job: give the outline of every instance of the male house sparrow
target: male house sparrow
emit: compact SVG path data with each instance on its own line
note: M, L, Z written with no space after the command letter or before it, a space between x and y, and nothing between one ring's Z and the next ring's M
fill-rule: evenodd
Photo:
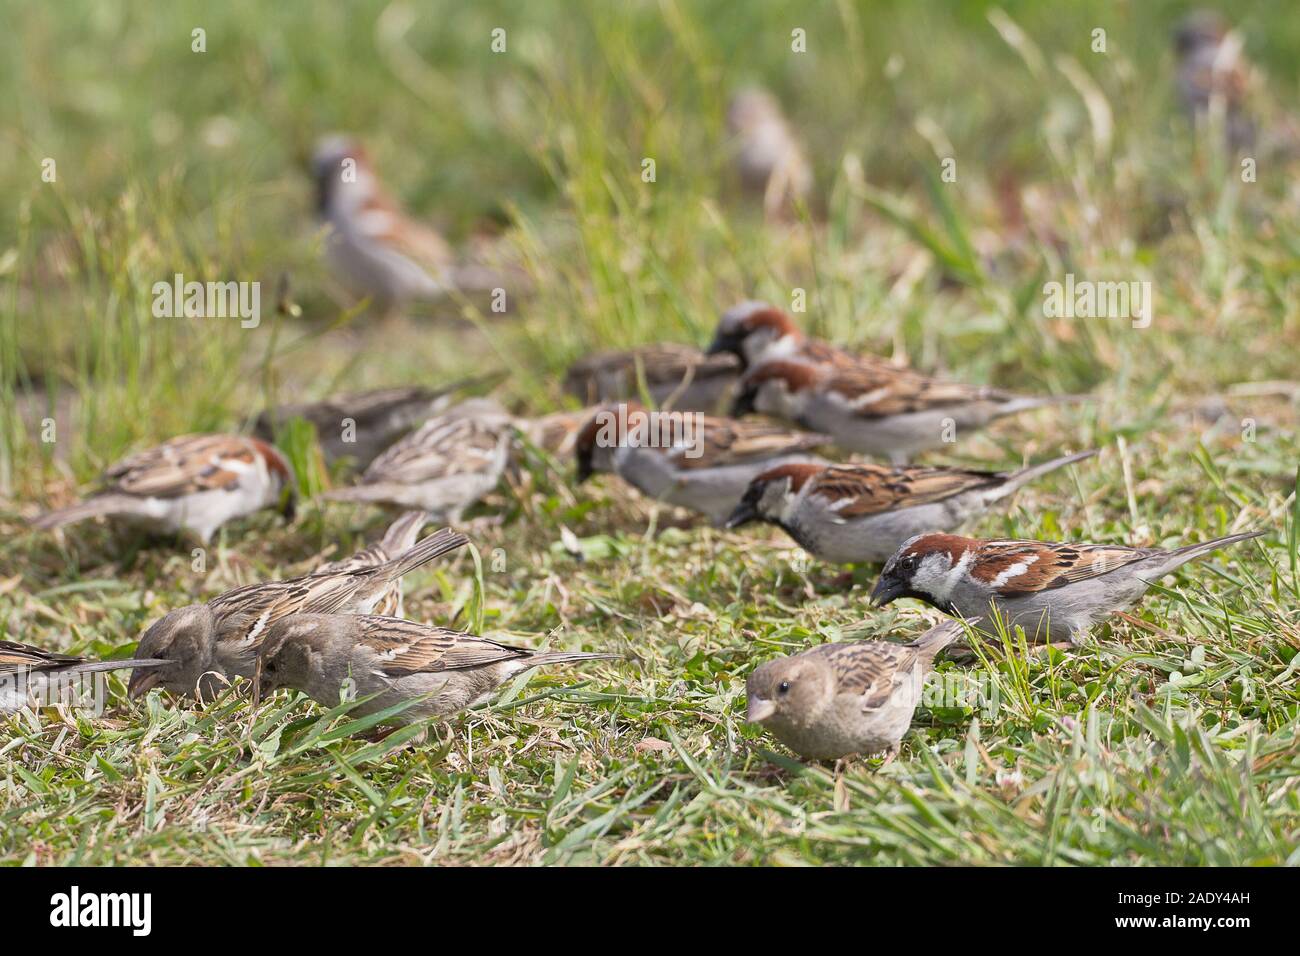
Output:
M127 689L133 699L158 685L180 696L198 693L206 699L214 695L221 683L215 678L252 677L257 652L271 625L286 616L308 613L369 614L389 596L393 584L405 574L442 555L461 547L469 541L464 535L443 528L387 563L365 567L315 573L285 580L251 584L224 593L203 604L190 605L170 612L145 630L136 652L140 657L167 659L168 667L134 672Z
M1234 543L1262 536L1265 532L1253 530L1171 550L1107 545L1011 540L980 540L939 533L918 535L906 542L885 566L871 598L880 607L900 597L915 597L949 614L964 618L991 636L997 634L991 607L1009 630L1020 625L1030 642L1046 642L1064 637L1074 644L1080 644L1090 626L1137 603L1151 585L1187 562Z
M425 511L413 510L403 513L391 524L380 541L342 559L322 564L312 574L334 574L378 566L386 563L408 551L415 545L418 534L429 521L429 516ZM403 613L401 579L391 580L387 590L374 605L370 612L380 615L401 617Z
M682 411L716 412L739 378L740 366L730 355L706 355L690 347L671 342L640 347L625 351L600 353L578 361L568 369L565 389L586 404L639 398L642 380L648 395L657 406Z
M946 382L888 366L823 367L800 362L779 360L762 363L745 374L731 412L735 417L755 410L830 436L839 448L890 460L893 464L905 464L922 451L939 447L968 430L983 428L997 418L1048 405L1080 400L1078 396L1020 396L990 387Z
M267 692L284 686L300 690L327 707L337 705L345 694L352 699L379 695L358 705L353 713L361 717L411 700L416 702L392 718L406 725L426 718L448 716L483 701L513 676L537 666L591 660L616 659L619 655L573 652L544 652L505 644L445 628L388 617L327 614L298 614L273 625L260 651L260 691Z
M850 642L820 645L804 652L764 663L752 672L747 681L747 721L760 724L799 756L813 760L833 760L856 754L866 755L887 751L886 764L895 757L920 699L924 679L938 653L961 633L961 626L952 621L931 629L911 643L902 644L880 641Z
M79 679L82 675L126 668L146 668L165 665L167 661L159 659L96 661L47 651L33 646L11 641L0 641L0 714L25 708L75 701Z
M729 529L757 520L778 525L806 550L822 560L836 563L885 562L903 542L926 530L950 531L1042 475L1097 454L1092 450L1061 457L1013 472L997 473L945 468L915 467L891 468L868 464L825 465L811 464L786 464L756 476L726 524Z
M1230 30L1221 16L1213 10L1197 10L1185 17L1176 28L1173 39L1178 62L1176 86L1182 106L1192 124L1204 124L1216 108L1223 111L1223 129L1229 148L1234 151L1246 150L1254 145L1256 134L1255 125L1246 104L1248 69L1242 53L1241 36Z
M708 355L731 354L738 359L743 370L778 359L803 361L815 365L840 366L849 367L860 363L887 364L884 360L866 356L860 357L823 341L806 336L789 314L766 301L745 300L727 309L720 317L713 340L707 350Z
M457 381L435 390L419 386L406 386L333 396L316 402L287 404L263 411L256 420L255 433L266 441L273 441L277 429L292 418L302 418L314 426L321 449L329 463L344 457L352 458L356 468L364 468L379 454L419 424L445 410L452 402L457 393L495 380L497 376L482 376Z
M793 431L769 424L712 417L698 413L650 412L636 402L599 408L579 433L575 447L579 483L597 472L613 472L651 498L700 512L719 524L733 511L750 482L761 472L781 464L822 461L810 450L826 443L825 436Z
M429 421L382 453L365 470L358 485L329 491L322 496L330 500L381 503L428 511L437 522L457 524L463 511L495 488L506 466L515 429L514 420L495 402L485 399L473 399L457 405Z
M812 171L802 147L786 120L776 99L760 87L739 90L733 97L727 111L727 126L732 139L733 163L744 191L762 198L765 213L770 217L791 213L796 203L808 201L813 185Z
M205 545L225 522L283 503L286 517L291 519L295 481L290 464L280 451L263 440L238 435L207 434L182 436L119 461L105 472L103 489L81 503L41 515L31 522L36 529L50 529L101 515L124 519L165 532L192 531Z

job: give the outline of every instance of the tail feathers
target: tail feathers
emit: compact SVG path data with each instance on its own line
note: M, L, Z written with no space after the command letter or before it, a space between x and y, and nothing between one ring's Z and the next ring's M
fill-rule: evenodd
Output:
M1063 467L1089 458L1099 454L1097 449L1089 450L1060 457L1024 468L1007 476L1007 480L994 490L992 500L1007 496L1029 483L1046 474Z
M931 662L937 655L941 651L956 640L964 632L961 623L957 621L947 621L932 628L906 646L915 650L920 658L927 663Z
M138 504L137 500L128 495L114 494L107 494L90 498L85 501L69 507L48 512L35 518L30 522L32 527L39 530L47 530L82 521L93 517L123 513L134 513Z
M386 531L381 541L381 546L386 554L394 556L400 555L413 547L420 531L430 521L430 514L421 510L406 511L394 521Z
M48 672L73 673L93 673L141 667L155 667L169 664L174 662L164 659L132 659L89 661L84 661L73 664L56 667L40 668Z
M1094 396L1086 394L1073 394L1054 396L1012 396L1000 405L997 412L998 417L1019 413L1025 411L1048 406L1067 404L1076 404L1095 400Z
M464 546L470 540L464 535L447 527L429 536L380 567L384 580L394 580L440 556Z
M1169 563L1162 568L1161 574L1168 573L1188 562L1211 552L1239 542L1263 536L1267 531L1251 531L1231 535L1187 546L1168 552Z
M603 660L618 660L623 659L622 655L607 653L568 652L540 652L529 656L526 660L526 667L531 667L584 661Z

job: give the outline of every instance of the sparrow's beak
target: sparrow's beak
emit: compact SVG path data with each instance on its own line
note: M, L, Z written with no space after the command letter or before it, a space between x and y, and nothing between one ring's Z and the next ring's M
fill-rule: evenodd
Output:
M754 695L749 695L747 702L746 720L751 723L762 723L772 717L776 709L775 705L770 701Z
M885 606L906 593L907 587L894 578L881 576L871 594L872 605L879 607Z
M736 507L726 521L724 527L728 529L734 529L759 519L759 515L754 503L743 499Z
M296 515L296 501L297 497L295 493L290 492L285 498L281 508L281 513L286 523L292 523Z
M156 686L161 679L161 675L159 669L152 669L146 670L138 668L132 672L127 691L129 699L137 699Z
M740 337L733 335L728 335L718 332L706 350L706 354L711 355L729 352L740 355Z
M756 391L752 389L747 389L738 393L732 403L730 413L732 418L738 418L755 411L755 405Z

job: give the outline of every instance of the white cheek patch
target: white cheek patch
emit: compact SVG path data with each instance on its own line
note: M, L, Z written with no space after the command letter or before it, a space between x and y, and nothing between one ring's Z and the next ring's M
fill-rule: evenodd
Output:
M948 603L950 596L973 562L975 555L974 550L967 550L962 556L958 563L943 571L944 555L936 555L926 558L922 567L926 574L924 579L927 583L929 592L936 603L943 604Z
M991 583L991 588L999 589L1013 579L1025 573L1038 559L1038 555L1031 555L1025 559L1010 566L998 574Z

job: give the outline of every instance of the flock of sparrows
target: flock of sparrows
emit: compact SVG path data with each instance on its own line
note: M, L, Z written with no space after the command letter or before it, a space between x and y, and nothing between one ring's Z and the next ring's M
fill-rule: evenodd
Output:
M326 460L348 458L359 473L355 484L323 493L323 500L387 505L403 510L379 543L300 577L249 585L170 612L147 628L132 660L98 662L0 641L0 674L23 673L34 686L61 674L129 667L132 698L159 687L179 696L211 697L239 677L260 694L292 687L331 707L351 693L362 715L400 706L396 723L446 716L483 701L512 676L538 665L616 658L620 655L530 649L403 618L401 577L469 542L451 527L420 538L426 524L462 525L464 512L494 490L527 444L575 460L577 480L610 472L653 500L692 510L729 529L760 521L777 526L809 553L826 562L884 564L872 601L914 597L988 634L1020 626L1030 642L1081 641L1093 625L1139 601L1150 585L1190 560L1264 532L1250 531L1170 550L1093 544L971 539L952 533L1034 480L1097 454L1089 449L1004 473L912 464L915 458L1002 418L1087 397L1026 395L941 379L808 337L790 314L767 302L745 301L723 312L706 352L673 342L590 356L569 368L565 387L585 407L534 419L518 418L492 399L459 397L482 380L437 389L396 388L271 409L257 420L256 435L214 434L181 436L110 466L98 493L33 520L35 528L50 529L95 517L122 519L208 542L223 524L267 507L291 516L297 483L289 460L272 441L291 418L312 422ZM749 677L747 715L800 755L817 760L896 750L911 723L925 675L939 653L965 632L955 620L934 628L909 644L873 641L824 645L758 666ZM325 250L336 276L386 311L414 300L525 282L500 266L460 261L442 237L406 216L387 194L359 144L333 137L319 145L313 164L320 216L329 228ZM728 114L740 183L774 216L808 201L812 184L808 162L774 100L760 89L738 94ZM1204 51L1228 36L1206 20L1179 33L1187 97L1227 98L1230 137L1244 136L1221 62ZM666 414L691 427L665 432L657 423ZM887 460L888 465L843 459L854 455ZM0 710L22 705L0 697Z

